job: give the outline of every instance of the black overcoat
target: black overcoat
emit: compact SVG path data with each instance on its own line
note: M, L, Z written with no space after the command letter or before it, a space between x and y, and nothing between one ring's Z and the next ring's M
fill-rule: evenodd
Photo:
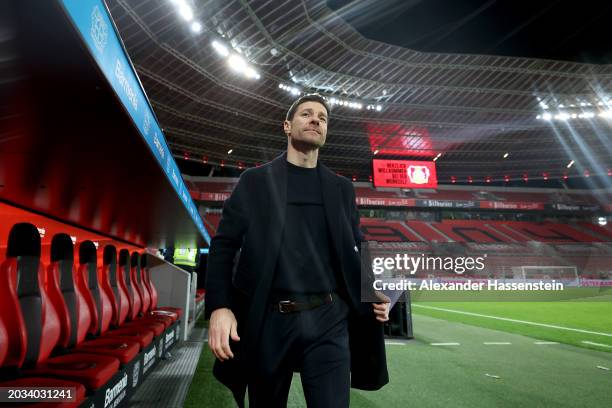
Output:
M230 342L235 358L224 362L216 360L213 372L216 378L231 389L239 406L243 406L248 376L253 374L251 358L257 355L258 340L277 261L285 224L287 180L287 161L285 153L269 163L243 172L233 192L224 204L222 215L216 234L211 241L206 276L206 291L205 302L207 315L217 308L228 307L236 314L240 342ZM349 338L351 357L351 387L368 390L377 390L388 382L385 348L382 323L375 320L371 304L361 302L360 251L361 234L359 230L359 216L356 206L354 187L348 179L337 175L320 162L318 168L323 198L325 215L340 268L339 286L345 288L352 309L349 318Z

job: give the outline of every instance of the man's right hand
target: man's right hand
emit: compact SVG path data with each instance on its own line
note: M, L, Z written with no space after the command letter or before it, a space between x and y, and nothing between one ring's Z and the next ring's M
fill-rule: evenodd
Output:
M229 341L230 335L233 341L240 341L240 338L237 333L237 321L232 311L228 308L222 308L212 311L209 324L208 338L209 346L216 358L222 361L235 357L230 348Z

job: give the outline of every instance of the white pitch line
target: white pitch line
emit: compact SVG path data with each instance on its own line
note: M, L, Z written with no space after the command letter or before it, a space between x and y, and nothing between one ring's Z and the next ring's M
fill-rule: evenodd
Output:
M612 345L597 343L589 341L581 341L582 343L592 345L603 347L612 348Z
M384 343L387 345L394 345L405 346L405 343L398 342L394 342L388 341Z
M515 323L519 323L543 327L553 328L555 329L571 331L588 334L604 336L608 337L612 337L612 333L607 333L597 332L580 329L572 328L561 326L527 321L494 316L456 310L436 307L423 305L419 304L414 304L411 306L422 308L460 314L506 321Z
M509 342L483 342L484 345L510 345L513 343Z
M536 345L550 345L559 344L558 342L546 341L537 341L533 343Z
M446 342L444 343L430 343L431 346L459 346L460 344L461 343L453 342Z
M600 365L596 366L596 368L606 371L610 371L610 368L603 366L598 366Z

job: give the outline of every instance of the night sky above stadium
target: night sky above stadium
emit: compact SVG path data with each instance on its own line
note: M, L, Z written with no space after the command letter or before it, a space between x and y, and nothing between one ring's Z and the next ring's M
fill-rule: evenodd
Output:
M608 24L612 19L612 3L588 0L579 2L556 0L521 1L493 0L375 0L356 1L343 0L328 0L327 4L366 38L421 51L441 53L462 53L541 58L600 64L612 63L612 49Z

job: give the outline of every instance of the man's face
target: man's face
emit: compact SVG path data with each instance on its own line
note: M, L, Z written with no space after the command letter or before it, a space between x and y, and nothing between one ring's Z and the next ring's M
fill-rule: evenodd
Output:
M328 116L324 105L318 102L308 101L299 105L291 121L285 120L284 125L285 132L290 138L292 143L296 142L312 146L318 148L322 147L325 143L326 139Z

